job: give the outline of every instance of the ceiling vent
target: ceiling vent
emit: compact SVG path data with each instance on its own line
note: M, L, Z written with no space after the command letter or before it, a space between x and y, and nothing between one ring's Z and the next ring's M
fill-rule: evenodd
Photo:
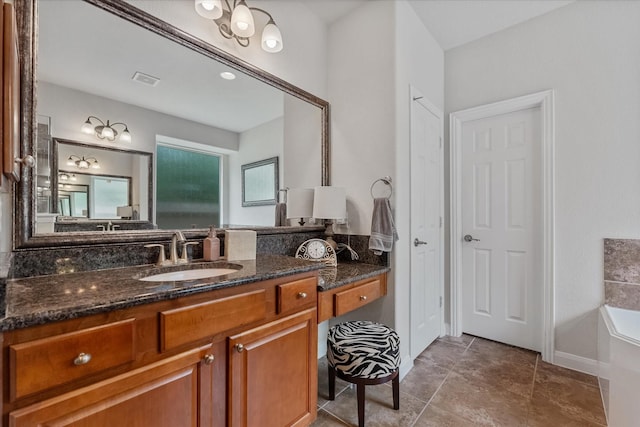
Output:
M137 72L133 75L132 80L133 80L146 85L154 87L160 82L160 79L144 73L140 72Z

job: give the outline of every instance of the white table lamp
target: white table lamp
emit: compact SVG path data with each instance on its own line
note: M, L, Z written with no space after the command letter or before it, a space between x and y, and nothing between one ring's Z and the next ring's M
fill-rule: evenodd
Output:
M331 244L335 249L337 245L333 239L333 220L342 219L346 219L346 189L342 187L322 186L314 187L314 196L312 217L314 218L327 220L325 233L327 242Z
M312 217L314 196L314 190L307 188L290 188L287 193L287 219L299 218L299 225L303 226L305 223L304 219Z

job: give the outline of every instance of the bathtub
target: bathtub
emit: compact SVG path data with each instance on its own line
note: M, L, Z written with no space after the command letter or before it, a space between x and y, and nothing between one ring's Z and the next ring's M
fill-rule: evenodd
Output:
M598 346L599 378L603 401L609 426L614 427L638 427L640 418L640 311L622 309L605 305L600 308L598 331Z

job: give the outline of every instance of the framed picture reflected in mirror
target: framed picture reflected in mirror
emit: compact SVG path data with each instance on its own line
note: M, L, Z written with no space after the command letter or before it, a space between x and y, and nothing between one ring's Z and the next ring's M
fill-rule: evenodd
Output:
M279 181L278 157L273 157L267 159L247 164L241 166L242 182L242 207L248 207L253 206L276 205Z

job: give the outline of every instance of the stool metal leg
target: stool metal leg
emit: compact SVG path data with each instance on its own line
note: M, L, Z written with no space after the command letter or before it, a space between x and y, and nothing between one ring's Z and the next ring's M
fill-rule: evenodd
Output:
M399 410L400 405L399 398L399 375L398 375L392 380L393 398L393 402L394 408L395 410Z
M329 365L328 368L328 376L329 396L329 400L334 400L335 398L335 383L336 373L334 368Z
M357 396L358 418L358 427L365 427L365 384L357 383Z

